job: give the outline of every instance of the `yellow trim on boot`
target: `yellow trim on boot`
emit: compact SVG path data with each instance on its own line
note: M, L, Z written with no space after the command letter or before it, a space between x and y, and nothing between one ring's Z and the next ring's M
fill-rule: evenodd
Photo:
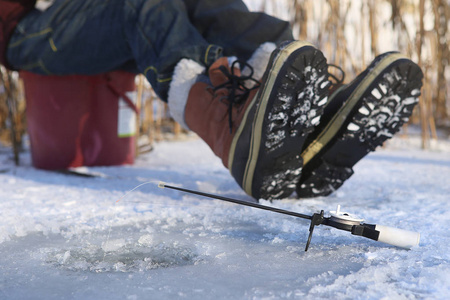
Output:
M404 55L399 53L393 53L395 54L388 55L379 62L360 83L355 89L343 106L339 110L315 140L305 149L301 155L303 159L303 164L304 166L310 162L337 133L340 129L350 113L357 103L362 95L379 74L395 61L409 58ZM332 96L337 94L340 89L338 89ZM330 96L329 104L332 100Z

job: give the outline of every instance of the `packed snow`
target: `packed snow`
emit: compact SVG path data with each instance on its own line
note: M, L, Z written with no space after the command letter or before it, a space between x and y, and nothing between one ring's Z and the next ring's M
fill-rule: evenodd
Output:
M339 203L344 210L364 218L368 222L421 232L421 244L411 250L400 249L324 226L316 227L308 253L304 251L309 229L309 221L292 217L156 187L159 181L224 196L253 201L242 192L229 173L201 140L193 138L187 140L157 143L153 152L140 156L133 166L92 167L87 170L98 174L95 179L33 169L29 151L22 153L20 166L14 166L9 148L0 148L0 299L298 299L446 299L450 293L450 142L446 138L432 145L431 150L421 150L419 139L396 137L385 146L362 160L355 168L355 174L336 192L328 197L303 200L259 201L263 204L307 214L335 210Z

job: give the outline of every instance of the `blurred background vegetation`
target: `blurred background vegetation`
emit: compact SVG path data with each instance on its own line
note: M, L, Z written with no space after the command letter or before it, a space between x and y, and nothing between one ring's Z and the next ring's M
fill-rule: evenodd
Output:
M450 134L450 70L449 66L450 54L449 48L450 34L450 0L362 0L358 1L344 0L245 0L250 9L256 11L263 11L291 22L296 39L311 41L322 50L330 63L341 66L346 73L346 81L349 81L365 68L375 56L386 51L396 50L406 54L421 66L425 77L419 104L408 125L413 124L420 129L423 149L428 147L430 139L438 139L438 131L443 133L441 138L448 138ZM0 144L14 150L16 161L23 144L23 138L26 133L26 121L25 114L26 104L21 80L16 72L10 72L0 65ZM141 75L136 78L138 104L142 108L139 120L141 149L147 152L155 140L180 137L183 130L170 119L166 105L157 99L149 84ZM409 134L405 125L404 135Z
M399 51L407 55L421 66L425 77L419 104L410 123L420 126L421 130L423 149L428 146L430 138L437 139L437 128L447 137L450 135L450 70L449 66L450 56L450 0L362 0L358 1L344 0L247 0L251 9L264 11L291 22L297 39L311 41L323 51L329 62L342 67L346 74L346 82L350 80L367 67L375 56L387 51Z

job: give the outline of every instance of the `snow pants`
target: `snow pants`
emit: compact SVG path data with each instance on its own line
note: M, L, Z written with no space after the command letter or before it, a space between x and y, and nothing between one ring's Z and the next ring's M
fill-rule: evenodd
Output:
M144 74L162 100L167 102L167 94L175 65L183 58L188 58L208 67L219 57L233 55L246 61L260 44L269 41L277 43L292 38L292 33L288 23L262 13L250 12L241 0L57 0L44 11L35 9L20 21L8 45L7 56L8 61L14 68L47 75L65 75L74 74L91 75L120 69Z

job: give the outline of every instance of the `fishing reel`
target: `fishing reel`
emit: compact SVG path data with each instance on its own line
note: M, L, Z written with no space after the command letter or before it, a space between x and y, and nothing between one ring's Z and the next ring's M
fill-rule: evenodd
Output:
M420 233L405 230L386 226L370 224L364 223L364 219L358 217L349 213L340 211L340 205L338 205L336 211L330 211L330 217L324 217L324 213L323 209L320 213L313 214L309 231L310 231L307 243L305 249L306 252L310 244L314 227L318 225L324 225L350 232L354 235L360 236L395 246L406 249L410 249L415 246L419 245L420 237Z

